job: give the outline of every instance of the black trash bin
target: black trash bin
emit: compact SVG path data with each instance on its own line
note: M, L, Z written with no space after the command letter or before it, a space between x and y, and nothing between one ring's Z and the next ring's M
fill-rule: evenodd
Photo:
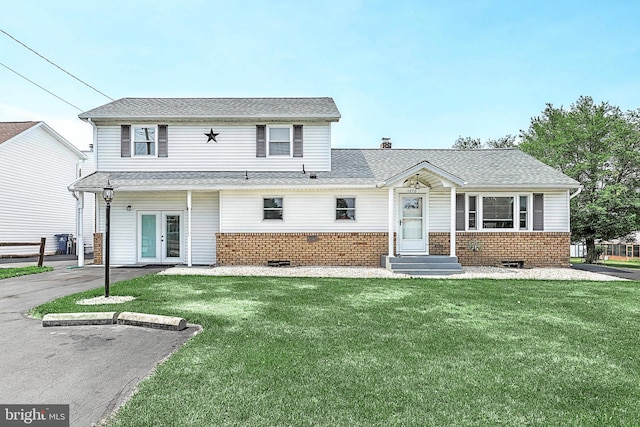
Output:
M70 247L69 242L72 238L72 234L56 234L55 236L57 243L57 247L56 254L59 255L68 255Z

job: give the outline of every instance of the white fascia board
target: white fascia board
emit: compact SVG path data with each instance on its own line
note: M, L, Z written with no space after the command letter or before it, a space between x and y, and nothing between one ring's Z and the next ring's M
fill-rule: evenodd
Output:
M571 189L582 188L582 185L556 184L516 184L512 185L474 185L467 188L463 186L460 190L465 191L481 190L483 191L494 190L507 191L513 189L524 190L526 189L531 190L535 190L539 189L544 190L566 190Z
M160 185L156 186L120 186L114 185L114 191L139 192L152 191L156 192L169 191L223 191L227 190L242 191L271 190L295 190L306 191L321 190L344 189L377 189L372 185L346 185L329 185L307 186L299 186L293 187L289 185L255 185L251 186L225 185L187 185L165 186ZM101 193L104 188L93 187L73 188L73 183L69 187L69 191L79 191L97 193Z

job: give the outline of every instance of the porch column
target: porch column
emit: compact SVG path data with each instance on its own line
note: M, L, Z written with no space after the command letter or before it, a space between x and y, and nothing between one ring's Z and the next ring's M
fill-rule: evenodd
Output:
M187 219L188 223L187 242L187 261L188 267L192 267L192 191L188 189L187 194Z
M83 224L83 216L84 198L85 192L79 192L76 202L77 211L76 215L76 222L77 226L76 233L76 253L78 257L77 266L80 267L84 267L85 263L84 255Z
M393 258L394 252L394 232L393 234L394 228L394 189L389 187L388 194L388 256Z
M450 256L455 258L456 254L456 248L455 250L456 242L456 190L455 186L451 186L450 189L450 235Z

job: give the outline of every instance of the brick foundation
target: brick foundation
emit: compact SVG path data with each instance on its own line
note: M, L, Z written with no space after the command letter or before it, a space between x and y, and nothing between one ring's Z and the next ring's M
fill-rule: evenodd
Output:
M500 266L503 261L524 261L524 267L569 267L570 261L570 233L566 232L500 232L482 233L456 232L456 254L462 266ZM449 233L429 233L429 240L430 255L449 255Z
M216 233L217 265L267 265L267 261L290 261L292 266L357 266L380 267L380 256L387 254L388 242L387 233L370 233Z
M103 265L103 233L93 233L93 265Z

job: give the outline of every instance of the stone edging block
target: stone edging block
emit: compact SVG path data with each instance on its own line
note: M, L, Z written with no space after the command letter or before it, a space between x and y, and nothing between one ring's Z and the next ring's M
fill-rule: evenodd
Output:
M116 323L118 312L86 312L84 313L53 313L47 314L42 318L42 327L55 326L67 326L90 325L111 325Z
M111 325L116 324L136 326L167 330L173 330L178 331L186 329L187 326L185 318L150 314L127 312L117 313L119 312L86 312L82 313L53 313L47 314L42 318L42 327L57 326L101 325Z
M183 318L168 316L149 314L126 312L121 312L117 318L117 324L148 327L157 329L172 330L180 331L186 328L186 320Z

